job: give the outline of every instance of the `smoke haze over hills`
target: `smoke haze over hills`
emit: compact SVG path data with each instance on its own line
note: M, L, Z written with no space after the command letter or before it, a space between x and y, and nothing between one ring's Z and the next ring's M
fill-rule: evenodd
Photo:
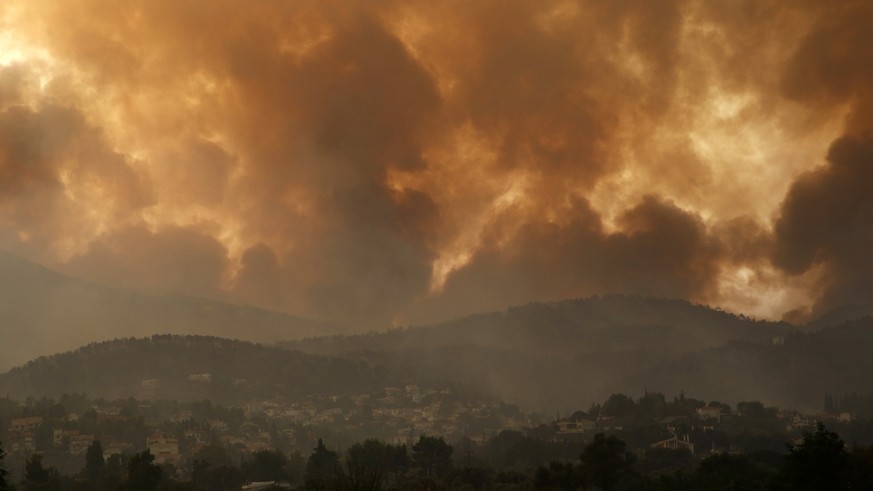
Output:
M192 401L206 398L224 404L239 404L251 400L297 400L314 395L344 398L410 386L439 390L448 388L465 400L488 399L517 405L526 411L572 411L617 393L639 395L648 390L674 396L686 392L702 398L735 404L745 400L765 400L774 405L817 411L825 394L865 393L873 370L868 348L873 340L873 318L865 317L806 333L784 324L755 321L679 301L623 297L606 297L518 307L505 312L476 315L434 326L363 335L320 337L282 344L283 349L212 337L164 335L91 344L77 350L38 359L0 375L0 392L19 398L84 393L92 397L120 398L139 397ZM193 377L198 374L207 374L207 383Z
M0 273L6 280L0 289L0 371L19 365L0 378L0 392L19 397L85 392L94 397L140 397L142 380L160 380L161 396L187 400L205 398L236 404L246 398L297 397L303 394L346 394L377 392L387 387L414 384L439 389L447 387L545 413L582 407L616 392L635 394L646 388L674 395L686 389L702 397L737 400L757 398L795 407L815 408L824 393L863 390L873 367L869 354L871 305L850 305L832 311L806 326L752 319L684 301L633 296L605 296L546 303L531 303L501 311L475 314L437 324L350 335L353 330L270 311L157 291L116 290L64 276L9 254L0 254ZM187 381L189 375L210 372L214 383L203 386ZM273 348L214 336L266 343L283 342ZM246 389L233 385L236 379L246 380ZM176 334L133 340L158 333ZM123 340L92 343L115 337ZM199 334L187 339L178 334Z
M70 350L91 342L119 337L148 336L157 333L204 334L262 342L272 342L343 331L341 327L270 311L158 291L137 291L113 289L65 276L26 261L11 254L0 251L0 333L0 370L5 370L40 356Z

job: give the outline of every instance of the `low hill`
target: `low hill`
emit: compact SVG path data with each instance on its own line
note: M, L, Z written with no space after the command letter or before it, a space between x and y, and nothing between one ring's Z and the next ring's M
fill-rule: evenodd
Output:
M825 393L869 392L869 381L873 379L873 359L868 355L873 344L873 318L864 318L813 332L795 330L781 324L762 323L715 312L713 317L729 324L740 323L737 333L753 332L716 346L696 349L691 341L678 348L669 346L693 323L669 326L614 324L593 329L590 342L575 347L568 341L557 356L547 352L560 342L546 334L554 330L575 343L584 336L560 331L560 324L544 328L541 340L533 335L527 345L503 345L506 338L519 337L511 332L489 345L469 323L469 338L462 329L451 332L455 339L435 336L441 327L417 328L352 338L364 340L367 349L348 349L349 336L310 339L293 344L319 347L323 352L336 342L330 356L211 337L167 335L93 343L78 350L35 360L0 376L0 391L17 398L77 392L108 398L140 396L187 400L208 398L224 404L277 396L292 398L310 394L345 394L374 392L388 386L456 387L467 393L520 405L523 409L553 412L588 406L593 400L604 400L611 393L641 394L645 388L671 395L683 390L701 398L733 402L756 399L803 409L819 409ZM420 328L434 343L414 338ZM508 324L505 330L522 329L525 323ZM718 323L701 327L719 333ZM536 319L531 315L539 306L519 318ZM607 333L619 339L602 341ZM661 340L651 333L664 333ZM581 323L575 329L590 329ZM509 310L504 316L519 315Z
M380 366L359 361L328 358L273 348L242 341L200 336L155 335L149 338L121 339L91 344L77 350L37 359L0 375L0 392L16 398L23 398L31 395L57 397L64 393L85 393L90 396L110 398L145 397L186 401L207 399L226 404L237 403L253 399L280 396L292 398L315 394L335 394L367 392L406 381L392 379Z
M829 310L822 315L808 323L804 326L806 330L819 330L828 327L835 326L858 319L866 317L873 317L873 304L849 304L836 307Z
M6 252L0 251L0 337L0 371L39 356L71 349L96 340L130 336L148 336L158 332L181 334L195 334L244 339L259 342L270 342L344 331L340 327L276 312L176 294L112 289L66 276Z
M671 355L720 346L730 341L768 342L774 336L781 336L793 329L789 324L756 320L680 300L613 295L548 303L533 303L504 311L473 315L439 324L358 335L325 336L280 343L282 347L320 354L334 354L360 350L385 351L470 345L552 357L558 356L572 358L588 354L596 355L605 352L634 352L640 350L654 350Z
M280 343L283 347L314 354L365 359L380 359L389 366L391 371L463 383L472 389L528 409L546 411L583 407L593 400L600 400L614 392L641 393L645 385L636 375L679 357L719 347L731 342L742 341L754 346L769 344L774 337L784 337L795 329L790 324L759 321L683 301L622 296L607 296L550 303L535 303L498 312L471 316L437 325L350 336L331 336Z
M719 348L689 355L660 364L635 377L637 383L647 382L650 388L668 392L683 389L701 397L731 400L764 400L808 410L821 410L825 394L843 394L848 392L869 393L873 379L873 317L866 317L813 332L795 332L784 338L784 343L769 345L758 345L745 342L735 342Z

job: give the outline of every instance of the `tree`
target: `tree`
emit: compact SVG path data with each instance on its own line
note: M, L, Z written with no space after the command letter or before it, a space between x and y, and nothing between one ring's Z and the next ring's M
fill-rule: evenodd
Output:
M113 454L105 461L104 474L102 485L103 489L108 490L117 490L121 488L123 476L125 476L128 465L128 457L117 454Z
M422 470L426 477L444 477L451 469L451 455L453 450L452 446L447 444L442 437L430 437L423 434L417 443L412 446L412 459L416 466Z
M621 418L630 417L633 415L636 409L636 403L629 396L622 394L613 394L604 402L601 413L605 416Z
M717 407L723 415L731 412L731 407L729 404L720 402L721 401L710 401L708 405L708 406L713 407Z
M290 480L288 469L289 460L281 451L275 450L262 450L254 453L252 460L246 463L244 470L245 477L250 481L259 481L263 482L267 481L286 482Z
M635 459L631 453L626 450L626 443L613 436L606 437L602 434L597 434L592 442L587 445L580 456L582 463L582 472L587 483L596 486L604 491L611 491L625 477L631 475L631 470Z
M397 475L405 471L408 465L405 446L394 446L372 439L368 439L361 443L357 443L348 450L346 461L348 473L348 480L351 488L357 490L379 490L385 488L386 480L392 475Z
M728 489L732 486L736 489L759 489L761 485L766 479L766 472L761 466L754 463L745 455L736 455L725 453L720 453L708 457L701 461L693 477L694 484L701 489L713 489L724 488Z
M207 445L192 456L191 462L192 472L192 481L197 489L212 491L238 490L244 481L241 471L232 465L231 459L224 447L217 445Z
M873 447L855 447L849 453L847 476L852 490L873 489Z
M3 461L5 457L5 453L2 447L2 442L0 442L0 491L7 491L11 490L11 486L7 483L6 479L8 474L8 472L3 465Z
M336 453L326 448L322 440L319 437L317 445L307 462L305 477L305 484L307 489L316 490L327 490L335 487L342 473L338 457Z
M99 489L102 483L105 467L105 461L103 455L102 443L98 440L94 440L88 448L86 454L85 476L87 479L92 490Z
M22 487L27 491L53 491L60 490L60 484L58 472L53 468L45 468L42 461L42 455L38 454L34 454L25 462L25 474L22 483Z
M805 433L801 444L791 447L780 473L779 480L787 489L798 490L834 490L847 489L848 485L846 477L848 454L845 444L836 433L827 430L823 423L818 423L815 433Z
M148 449L133 456L128 465L128 482L129 488L133 491L155 491L162 478L162 469L157 465L153 463L154 457Z
M213 467L224 466L232 464L231 458L227 451L222 445L211 444L205 446L196 452L191 458L192 461L202 461Z
M447 478L452 468L451 455L454 447L449 445L440 437L431 437L422 434L417 443L412 446L411 458L413 465L410 472L403 476L403 489L416 489L424 491L429 491L446 488Z
M192 480L196 489L210 491L234 491L239 490L243 483L243 478L239 469L230 465L223 465L214 466L207 461L203 460L196 460L192 462Z
M737 410L740 415L747 417L757 418L762 417L766 414L765 409L762 403L758 401L745 401L737 403Z
M539 467L535 474L534 483L535 489L547 491L573 491L581 488L583 481L579 468L570 463L555 462L551 462L548 467Z
M487 441L484 448L485 454L490 464L498 468L513 469L532 468L543 462L543 455L545 450L540 442L517 431L505 430Z
M639 415L642 417L657 420L661 419L664 415L666 411L667 405L666 397L661 393L647 391L643 397L638 402L637 406Z

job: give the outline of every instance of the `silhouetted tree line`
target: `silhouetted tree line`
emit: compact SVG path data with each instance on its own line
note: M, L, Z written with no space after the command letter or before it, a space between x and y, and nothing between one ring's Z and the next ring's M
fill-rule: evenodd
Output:
M15 489L26 491L237 491L247 482L267 482L272 490L289 489L325 491L430 490L479 490L486 491L535 490L552 491L589 490L612 491L636 490L653 491L731 490L788 491L873 489L873 447L848 447L838 435L819 424L814 432L807 433L776 460L768 455L717 453L695 462L679 451L655 451L658 458L682 464L675 469L646 472L637 454L628 450L626 443L614 436L598 434L584 446L577 459L550 462L525 472L497 468L480 461L472 461L463 457L453 459L454 447L438 437L422 436L410 447L369 440L354 444L341 455L319 440L308 459L274 450L258 451L237 467L222 447L206 447L192 459L190 476L179 478L172 467L157 465L148 450L128 457L115 455L104 460L101 442L95 441L87 451L84 468L77 475L65 476L44 465L41 455L36 454L27 459L17 488L13 488L3 465L3 452L0 446L0 491Z

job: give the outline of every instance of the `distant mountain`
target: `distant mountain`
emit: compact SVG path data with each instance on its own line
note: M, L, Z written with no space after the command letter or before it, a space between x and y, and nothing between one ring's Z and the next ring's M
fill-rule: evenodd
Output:
M551 303L535 303L498 312L471 316L437 325L350 336L332 336L281 343L283 347L314 354L364 359L380 359L393 371L414 374L418 377L449 380L525 408L547 411L577 408L615 392L642 393L646 384L644 374L650 369L680 357L740 341L756 346L768 345L774 337L783 337L795 330L790 324L759 321L683 301L622 296L605 296Z
M111 289L63 275L9 253L0 251L0 371L38 356L71 349L93 341L124 336L147 336L158 332L184 334L198 334L270 342L344 331L340 327L272 311L168 293Z
M149 338L122 339L90 344L77 350L37 359L0 375L0 392L19 399L30 395L57 397L64 393L85 393L93 397L117 398L146 397L186 401L207 399L226 404L240 403L248 400L281 396L291 398L314 394L364 393L407 381L392 379L378 366L358 361L328 358L273 348L247 342L201 336L156 335Z
M638 384L646 382L660 390L675 391L683 389L697 397L750 400L755 399L806 409L821 410L825 393L840 395L848 392L869 393L873 390L873 355L873 317L866 317L813 332L793 332L776 344L766 345L736 342L718 348L684 356L660 364L635 377Z
M793 328L789 323L757 320L680 300L613 295L546 303L533 303L499 312L472 315L440 324L357 335L325 336L278 343L284 347L312 353L331 354L362 350L385 351L470 345L549 357L573 358L587 355L655 350L664 354L685 353L722 345L732 340L746 340L752 342L767 342L774 336L783 335Z
M865 317L873 317L873 304L852 304L835 307L804 326L809 330L819 330L828 327L834 326Z
M532 304L500 312L467 317L438 325L351 336L327 336L282 343L282 348L211 337L165 335L97 343L58 355L40 358L0 376L0 392L17 397L82 392L107 398L141 396L186 400L209 398L224 404L275 396L294 398L302 395L368 393L386 387L414 383L424 387L454 387L465 393L521 405L522 409L548 412L578 409L618 391L637 396L646 389L674 395L683 390L696 397L732 403L755 399L805 409L819 409L825 393L869 392L873 373L873 316L814 331L801 330L784 323L763 322L680 301L627 297L597 297L549 304Z

